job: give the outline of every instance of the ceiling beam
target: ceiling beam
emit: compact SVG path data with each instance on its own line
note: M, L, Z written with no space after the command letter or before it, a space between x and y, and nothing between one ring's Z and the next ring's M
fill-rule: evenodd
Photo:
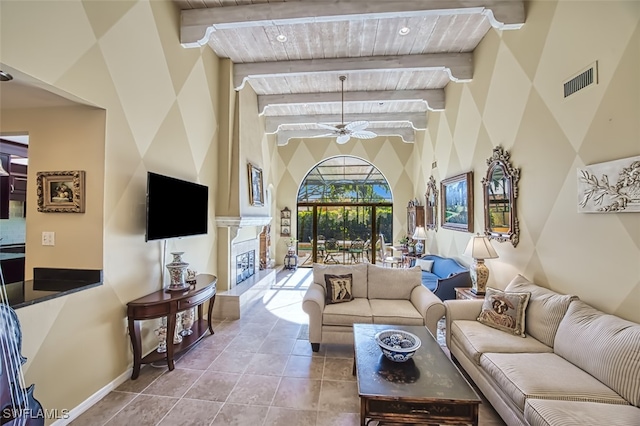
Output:
M404 55L396 56L379 56L348 58L314 59L302 60L243 63L234 64L234 82L235 90L241 90L248 78L261 78L293 76L314 73L335 73L350 74L363 71L372 72L387 72L395 70L412 71L429 69L446 71L452 81L471 81L473 74L473 53L440 53L438 54Z
M276 133L278 146L283 146L287 145L289 140L295 138L314 138L319 135L326 134L327 130L319 129L317 130L281 130ZM405 127L403 128L366 128L380 136L397 136L402 138L403 142L408 143L415 143L415 131L413 128Z
M367 92L358 91L346 92L346 97L345 104L351 103L372 102L396 102L419 101L426 103L428 109L432 111L442 111L445 107L445 94L444 89L430 89L426 90L373 91ZM321 93L279 94L258 96L258 107L260 115L264 114L267 107L272 106L296 106L308 104L316 104L341 103L341 92L323 92Z
M351 114L344 114L344 123L356 121L383 122L410 122L415 130L422 130L426 129L427 123L427 112L422 113L395 113ZM341 124L341 114L316 114L314 115L302 115L270 116L265 117L265 133L276 133L281 125L288 124L315 124L319 123L330 124Z
M181 15L180 41L184 47L198 47L206 44L211 33L219 29L233 29L264 26L288 25L321 22L335 22L349 20L379 19L383 18L459 14L482 14L486 16L493 27L503 30L520 29L525 21L524 0L454 0L440 1L406 0L388 1L334 0L332 1L304 1L267 3L182 10Z

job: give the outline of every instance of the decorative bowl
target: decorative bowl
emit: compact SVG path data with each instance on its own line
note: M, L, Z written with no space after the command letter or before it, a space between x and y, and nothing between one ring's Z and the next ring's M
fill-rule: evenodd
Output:
M421 340L414 334L402 330L391 329L378 332L375 336L375 340L386 358L394 362L405 362L412 358L417 350L421 345Z

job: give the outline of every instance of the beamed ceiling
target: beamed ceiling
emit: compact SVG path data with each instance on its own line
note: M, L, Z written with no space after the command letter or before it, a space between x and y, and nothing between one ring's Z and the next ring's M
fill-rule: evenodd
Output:
M234 64L234 84L237 91L249 83L258 96L259 110L265 117L266 133L277 133L278 145L286 144L290 138L319 136L326 133L317 123L336 125L342 122L341 74L347 77L344 84L344 122L370 121L368 129L382 136L400 136L406 142L413 142L415 130L426 129L428 112L445 110L446 104L444 88L447 84L471 81L473 77L474 50L491 27L504 30L518 30L525 22L524 2L520 0L497 1L481 0L415 0L401 1L349 0L318 1L312 0L174 0L181 9L181 42L184 47L197 47L207 44L220 58L229 58Z

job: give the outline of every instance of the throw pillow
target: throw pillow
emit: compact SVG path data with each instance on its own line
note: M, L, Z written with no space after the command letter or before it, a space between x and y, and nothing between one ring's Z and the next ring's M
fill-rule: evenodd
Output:
M522 337L526 337L525 330L525 313L531 294L528 292L504 292L500 290L488 287L486 291L485 297L481 312L477 319L480 322L488 326Z
M338 275L324 274L327 291L326 300L327 304L346 302L353 300L352 291L352 274Z
M416 266L419 266L423 272L431 272L434 262L433 260L423 259L416 259Z

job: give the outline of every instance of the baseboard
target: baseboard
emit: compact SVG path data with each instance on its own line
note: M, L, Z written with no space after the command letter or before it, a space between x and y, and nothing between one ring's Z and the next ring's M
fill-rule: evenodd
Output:
M98 402L108 394L130 378L132 373L132 368L128 368L125 372L96 392L80 404L71 410L69 412L66 418L57 420L50 425L52 426L66 426Z

